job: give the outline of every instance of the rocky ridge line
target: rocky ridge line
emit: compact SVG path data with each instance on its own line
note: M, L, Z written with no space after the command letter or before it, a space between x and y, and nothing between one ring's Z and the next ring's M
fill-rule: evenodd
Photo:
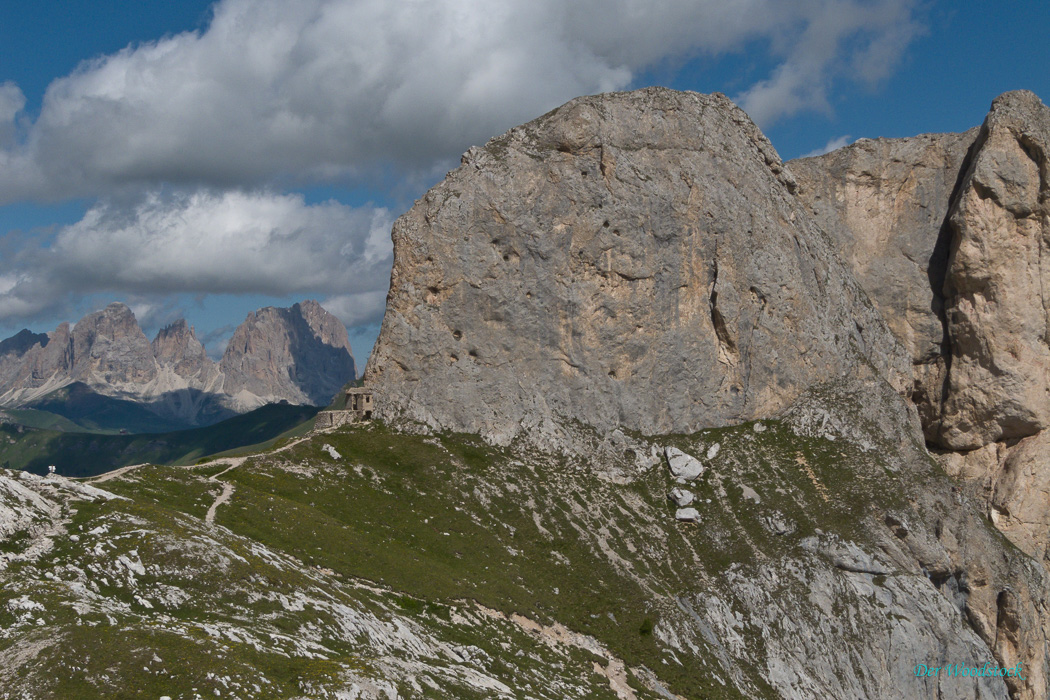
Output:
M324 405L348 381L355 377L355 368L345 326L313 300L282 309L267 307L251 314L237 329L220 362L212 362L190 326L182 319L160 330L152 343L145 337L129 307L117 302L84 317L71 329L65 322L47 336L23 331L0 345L0 406L18 407L78 381L100 394L140 402L159 415L197 424L284 400L295 404Z

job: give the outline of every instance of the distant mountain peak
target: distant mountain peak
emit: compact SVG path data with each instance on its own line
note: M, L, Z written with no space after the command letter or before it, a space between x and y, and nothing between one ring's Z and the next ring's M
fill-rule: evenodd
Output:
M23 329L15 335L0 342L0 358L10 354L20 358L26 352L35 345L46 346L49 341L49 336L46 334L40 334L34 333L27 329Z
M346 382L355 378L355 368L345 326L318 303L310 299L287 308L266 307L250 314L236 331L220 363L212 361L186 319L179 319L160 329L151 343L143 333L131 308L117 301L80 319L74 326L63 322L51 334L35 334L27 329L0 343L0 406L18 407L78 381L99 394L147 404L160 415L185 421L188 426L208 422L274 402L285 401L296 404L325 405Z
M249 314L244 322L235 331L220 362L220 368L226 380L225 389L232 394L246 392L259 396L281 397L296 403L325 404L346 382L356 377L356 370L345 327L316 301L308 300L288 308L265 307Z

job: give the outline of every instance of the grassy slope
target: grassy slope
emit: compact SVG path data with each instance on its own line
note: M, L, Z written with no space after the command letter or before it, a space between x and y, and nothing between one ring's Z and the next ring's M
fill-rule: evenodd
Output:
M256 543L300 563L301 572L327 571L328 581L371 581L388 591L366 605L409 617L436 634L487 650L486 670L526 697L544 697L537 679L590 678L587 654L564 658L539 655L534 638L503 628L443 626L450 610L465 610L472 602L594 636L634 669L649 668L669 690L690 698L739 698L742 692L725 683L715 649L702 648L684 660L662 640L682 601L714 596L736 605L731 577L757 575L759 564L784 557L809 558L799 541L819 530L865 543L868 515L908 507L901 495L940 475L888 472L877 450L865 452L845 442L801 437L777 422L765 421L761 433L750 424L659 440L702 456L716 443L722 448L694 489L703 518L700 524L677 523L665 494L673 484L662 462L625 483L602 476L596 465L513 449L499 451L466 434L426 437L393 433L381 425L351 426L310 439L281 453L257 455L219 478L235 487L231 500L219 508L216 522L238 537L248 568L242 573L191 576L192 582L158 577L156 583L184 588L192 596L176 615L193 629L225 619L256 626L264 621L291 632L318 627L316 614L285 615L268 608L258 613L229 612L204 593L231 586L243 606L266 589L292 592L301 584L269 569L243 543ZM155 693L173 694L166 679L140 671L146 649L153 650L184 680L194 667L227 674L245 684L253 667L282 689L258 697L282 697L307 683L335 683L349 663L375 669L383 655L331 639L319 660L261 654L246 643L217 645L206 633L171 634L154 623L97 627L90 638L67 617L46 626L63 630L63 651L54 664L79 666L85 679L112 666L114 676ZM226 468L203 465L191 469L144 467L104 486L133 500L82 507L73 520L87 531L116 511L136 520L131 532L157 529L170 539L196 539L185 518L199 523L220 489L207 478ZM750 698L774 696L763 680L762 639L743 629L753 666L738 665ZM773 511L796 526L791 534L777 537L761 523ZM421 692L402 687L404 697L472 697L468 691ZM131 538L144 560L171 555L149 551L149 536ZM600 682L586 694L554 693L555 697L612 697ZM93 545L56 551L55 564ZM87 653L91 639L100 639L109 656ZM641 697L650 697L634 673L627 677ZM86 684L60 690L92 698ZM193 683L207 690L211 681L193 675ZM134 602L127 590L106 592ZM150 697L128 689L122 697ZM784 590L784 594L805 597L806 591ZM384 653L397 658L404 651L394 648Z
M151 467L138 470L105 485L133 500L76 503L65 514L69 535L55 536L55 546L32 564L15 564L0 573L0 657L36 648L33 663L15 664L15 675L0 684L0 698L154 698L250 697L254 698L331 697L350 682L384 682L405 698L485 698L493 695L464 680L449 652L472 655L487 675L531 698L615 698L604 678L591 670L599 657L580 649L553 649L509 621L480 616L471 607L415 597L400 592L356 583L309 566L300 559L200 522L217 489L206 477L210 468ZM399 652L397 662L411 666L405 679L385 681L396 674L384 671L389 644ZM93 591L74 605L67 586L85 586ZM21 614L16 601L24 596L40 607ZM13 551L20 551L18 540L5 543ZM653 694L642 693L639 700L656 700Z
M185 464L215 453L271 441L297 428L307 429L318 409L311 407L272 404L211 426L162 434L112 435L27 429L6 424L0 425L0 466L44 473L50 464L57 465L59 473L69 476L88 476L131 464L149 463L166 464Z
M310 418L266 440L229 449L205 455L197 461L206 461L217 458L249 455L268 451L281 446L289 441L306 435L313 429L315 421L313 415ZM189 463L188 459L182 463Z
M29 409L5 409L0 410L0 417L4 417L4 422L14 423L32 428L53 430L65 432L84 432L87 428L63 416L45 410ZM100 432L119 433L118 429L109 431L97 431Z
M666 494L672 483L663 467L653 467L635 482L623 486L598 477L590 465L490 448L471 436L423 437L391 433L381 426L353 427L314 438L279 455L257 457L222 477L236 486L232 500L220 509L217 521L236 533L339 575L375 581L424 601L444 605L466 599L594 636L633 666L651 668L671 690L691 698L740 697L717 679L717 661L682 664L653 633L677 598L710 592L725 571L797 551L799 539L820 529L864 541L863 519L872 509L900 507L901 478L871 464L866 477L859 463L873 459L842 443L798 437L774 422L759 434L747 426L665 439L698 455L718 441L725 455L739 455L720 462L721 474L709 472L695 487L705 514L703 525L677 523ZM775 537L762 525L759 516L774 507L798 526L790 538ZM122 492L168 504L186 487L177 481L155 494L127 488ZM770 695L757 669L751 669L752 695ZM762 507L746 497L741 482L761 495ZM342 455L336 460L322 447L327 443ZM178 506L198 514L205 504Z
M181 422L163 418L137 402L101 395L82 383L74 383L33 402L26 407L62 417L81 428L77 432L119 433L121 429L131 433L164 433L185 430L188 426Z

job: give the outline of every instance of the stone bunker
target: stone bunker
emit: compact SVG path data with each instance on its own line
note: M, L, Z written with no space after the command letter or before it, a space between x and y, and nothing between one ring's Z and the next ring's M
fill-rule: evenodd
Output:
M336 427L347 424L365 422L372 420L374 408L374 396L372 390L364 387L352 387L345 392L344 399L344 408L340 410L329 410L318 412L314 430L319 430Z

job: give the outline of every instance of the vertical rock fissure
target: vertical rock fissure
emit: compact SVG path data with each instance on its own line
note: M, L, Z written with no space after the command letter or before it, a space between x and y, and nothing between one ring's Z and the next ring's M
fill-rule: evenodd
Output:
M738 353L736 345L730 334L724 317L718 307L718 293L717 289L718 281L718 264L716 259L713 265L713 279L709 301L710 313L713 327L720 345L720 353L732 364L736 364Z
M1050 162L1041 146L1027 135L1021 134L1016 139L1024 152L1036 165L1040 177L1038 201L1042 209L1040 219L1039 238L1037 242L1037 268L1039 272L1040 298L1043 310L1044 322L1043 343L1050 349L1050 306L1046 286L1047 271L1044 267L1044 251L1047 245L1050 234L1050 216L1046 213L1047 202L1050 197L1050 175L1047 171L1050 166Z
M939 358L934 358L933 362L941 361L944 365L938 396L928 396L927 399L931 405L932 412L919 411L927 441L938 445L939 426L950 389L952 357L952 341L947 312L948 297L954 292L949 273L953 248L957 243L959 234L953 220L974 160L987 138L986 126L970 146L963 160L950 196L946 213L939 230L937 240L927 266L927 276L931 287L933 310L940 322L942 331Z

